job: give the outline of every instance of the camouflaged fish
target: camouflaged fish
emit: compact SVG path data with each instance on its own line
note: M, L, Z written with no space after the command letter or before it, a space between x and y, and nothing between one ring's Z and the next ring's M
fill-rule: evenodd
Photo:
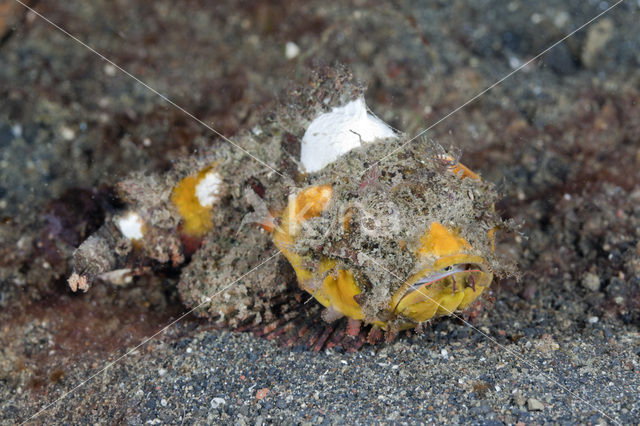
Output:
M194 157L183 159L166 175L135 174L117 185L127 208L109 218L103 228L81 245L75 253L75 271L69 281L72 288L87 290L95 279L123 282L160 264L171 263L182 270L178 289L185 303L201 313L232 325L271 321L283 312L274 308L296 286L325 307L323 317L328 323L342 317L385 330L408 330L434 318L466 310L504 269L494 252L494 232L506 226L493 209L497 196L493 188L438 145L425 140L410 141L409 136L394 130L366 110L363 88L346 73L336 71L315 79L308 89L288 92L286 107L257 127L234 137L234 142L243 147L245 152L221 141ZM265 168L254 157L268 164Z

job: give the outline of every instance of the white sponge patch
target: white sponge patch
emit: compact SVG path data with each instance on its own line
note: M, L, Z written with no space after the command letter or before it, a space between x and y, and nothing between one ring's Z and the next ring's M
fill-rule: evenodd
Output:
M393 130L385 123L376 117L368 113L363 98L359 98L341 107L335 107L330 112L322 114L311 122L303 137L301 145L301 162L305 172L310 173L318 171L339 158L343 154L368 142L372 142L378 139L393 138L397 137Z
M116 219L116 224L118 228L124 237L133 240L139 240L143 238L143 230L144 222L138 213L134 212L130 212Z
M223 182L220 174L214 171L209 171L197 184L195 188L196 197L203 207L212 207L213 205L220 197Z

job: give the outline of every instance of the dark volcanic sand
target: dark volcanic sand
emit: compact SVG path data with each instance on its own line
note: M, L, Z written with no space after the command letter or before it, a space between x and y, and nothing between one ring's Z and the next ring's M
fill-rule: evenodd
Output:
M187 318L102 373L102 368L185 311L175 293L176 270L147 277L124 289L101 284L85 294L71 294L65 285L70 251L98 225L113 202L108 187L135 169L166 170L173 160L215 140L210 132L18 4L2 0L0 10L0 418L4 425L26 420L67 391L72 393L30 421L34 423L335 423L420 422L431 423L638 423L640 416L640 152L640 3L628 0L427 133L445 146L459 147L464 162L505 194L498 211L522 223L522 236L507 238L498 249L518 261L522 280L505 280L494 285L493 301L472 321L477 330L451 318L438 321L421 334L365 348L353 354L285 348L250 334L221 331L206 321ZM414 134L433 123L613 3L602 2L393 2L236 2L164 1L148 2L102 1L38 2L36 9L227 136L254 125L277 104L277 93L292 84L304 84L314 68L340 61L369 83L368 104L377 115L395 127ZM291 40L301 48L298 57L286 59L284 45Z

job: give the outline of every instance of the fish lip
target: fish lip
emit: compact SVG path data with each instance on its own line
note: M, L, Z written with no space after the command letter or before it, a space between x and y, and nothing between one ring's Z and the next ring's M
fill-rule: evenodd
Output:
M404 283L399 291L404 290L401 294L394 296L395 301L392 305L392 310L395 311L405 297L413 292L451 276L462 273L471 272L490 276L489 282L492 281L492 273L482 257L475 257L467 261L453 262L435 271L426 269L414 275ZM412 281L411 285L406 285ZM439 259L444 261L444 258ZM455 258L456 256L450 256Z
M424 286L424 284L432 284L455 274L466 272L474 272L487 273L486 267L481 264L473 263L460 263L451 265L427 275L411 285L399 300L412 290L416 290Z

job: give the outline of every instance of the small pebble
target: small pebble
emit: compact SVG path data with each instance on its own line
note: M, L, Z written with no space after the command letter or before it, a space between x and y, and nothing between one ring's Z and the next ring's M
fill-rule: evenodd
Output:
M226 404L226 401L222 398L216 397L211 400L210 405L212 409L216 409L220 407L221 406Z
M588 273L584 275L584 276L581 283L583 287L595 292L599 290L600 288L600 278L596 275L592 273Z
M514 395L513 396L513 400L519 407L523 407L524 406L526 402L526 398L518 391L515 391Z
M527 401L527 407L528 411L541 411L545 408L544 407L543 403L538 400L534 398L529 398Z
M71 128L64 126L60 129L60 130L62 138L68 141L72 141L75 137L75 133Z
M104 73L108 76L111 77L115 76L117 71L115 66L114 66L111 64L106 64L103 69Z
M298 45L295 43L291 41L290 41L286 43L285 48L285 55L286 59L292 59L296 57L300 53L300 49Z

